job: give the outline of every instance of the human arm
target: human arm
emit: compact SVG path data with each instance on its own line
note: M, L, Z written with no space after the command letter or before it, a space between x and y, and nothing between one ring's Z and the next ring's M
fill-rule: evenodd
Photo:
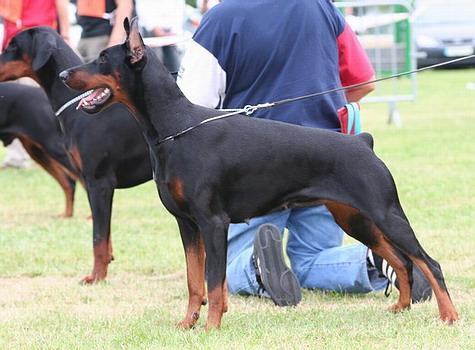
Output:
M345 24L344 29L340 34L337 39L339 54L339 59L340 79L343 86L349 86L373 80L375 76L374 70L368 57L361 44L353 31L348 24ZM371 83L350 90L346 90L345 94L348 102L357 102L375 89L375 84Z
M115 20L113 28L110 37L109 41L108 46L111 46L122 43L124 38L125 34L123 30L123 22L126 17L130 17L132 13L133 7L133 0L115 0L117 7L115 11Z
M221 107L223 100L224 102L226 82L226 73L220 65L217 59L205 48L198 43L192 40L189 44L182 61L177 80L177 84L188 99L193 103L211 108Z
M69 42L70 28L69 14L68 10L69 2L68 0L55 0L56 9L58 18L60 33L61 37L67 42Z
M225 97L227 80L226 67L225 63L227 58L225 51L223 49L223 43L227 42L226 29L229 22L225 19L230 16L222 13L219 9L215 8L204 16L202 21L189 44L182 60L177 80L178 85L187 98L193 103L211 108L222 108Z
M375 83L371 83L353 89L347 90L345 92L346 98L348 102L357 102L370 93L375 90L376 86ZM369 80L374 80L374 75L371 79Z

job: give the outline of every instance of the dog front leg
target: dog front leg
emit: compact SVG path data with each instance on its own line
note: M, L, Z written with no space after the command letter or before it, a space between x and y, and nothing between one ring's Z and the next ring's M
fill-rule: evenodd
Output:
M227 249L227 231L229 223L220 217L214 217L214 218L199 225L203 235L206 254L206 264L209 306L208 317L206 326L206 330L208 330L221 327L220 326L223 313L227 311L227 304L226 271Z
M94 262L93 270L91 274L83 278L82 283L89 284L97 282L105 279L107 275L108 265L113 259L111 235L110 229L111 223L111 217L112 203L114 188L108 185L95 185L91 186L88 184L87 189L88 197L92 213L93 225L93 240Z
M181 237L185 252L187 272L187 278L189 297L187 312L183 320L176 325L183 329L189 329L193 327L199 318L201 305L205 303L205 251L202 237L196 225L190 221L177 218L179 228Z

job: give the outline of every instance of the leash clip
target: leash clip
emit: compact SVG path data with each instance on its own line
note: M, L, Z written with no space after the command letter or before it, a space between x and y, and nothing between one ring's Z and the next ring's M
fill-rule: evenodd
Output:
M254 105L246 105L243 109L244 113L249 116L249 115L253 114L256 110L273 107L274 105L274 103L265 103L252 106Z
M248 116L252 114L258 109L257 106L247 105L243 108L244 113Z

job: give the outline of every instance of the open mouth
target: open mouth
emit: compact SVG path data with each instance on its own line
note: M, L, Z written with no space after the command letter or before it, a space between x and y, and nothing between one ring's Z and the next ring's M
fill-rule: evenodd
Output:
M85 97L81 99L78 105L77 105L76 109L82 109L87 112L96 112L108 102L112 96L112 91L107 87L99 87L101 88L94 89Z

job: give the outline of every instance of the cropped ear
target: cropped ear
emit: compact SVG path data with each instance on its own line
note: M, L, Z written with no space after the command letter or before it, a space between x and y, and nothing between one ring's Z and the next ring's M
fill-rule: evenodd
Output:
M127 56L131 65L137 68L141 68L145 62L145 46L142 38L140 34L138 25L138 21L137 17L134 17L129 24L128 20L124 20L124 28L127 34L126 42L126 46L128 51Z
M127 36L128 37L130 33L130 25L128 17L125 17L124 20L123 24L125 32L126 32Z
M53 53L57 48L56 38L52 33L46 32L40 32L34 36L32 47L32 55L33 59L32 64L32 69L36 71L43 67L48 61L51 57Z

